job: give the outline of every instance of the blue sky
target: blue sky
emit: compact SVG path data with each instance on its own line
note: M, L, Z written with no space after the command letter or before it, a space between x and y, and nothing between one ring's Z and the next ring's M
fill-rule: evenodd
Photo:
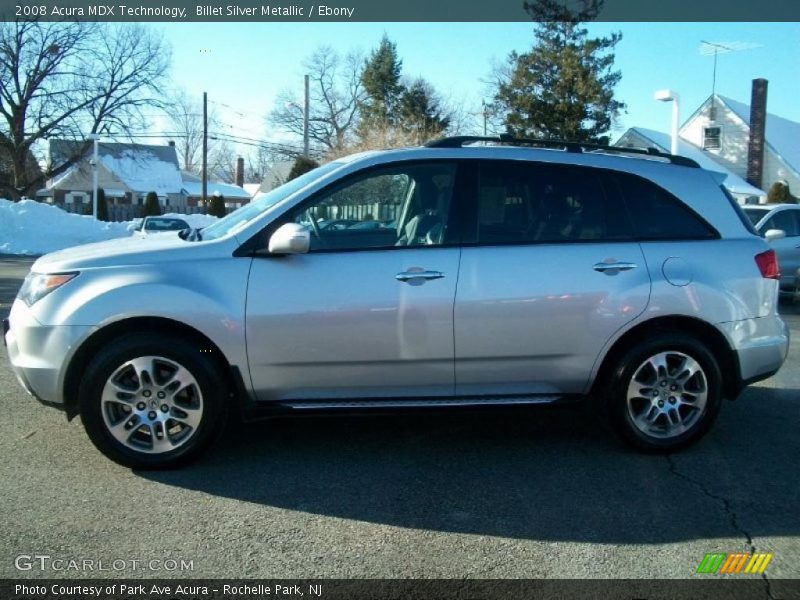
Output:
M282 132L266 130L263 117L272 108L278 91L291 87L302 93L302 59L319 45L329 45L343 53L354 47L367 52L377 45L384 31L397 45L406 76L421 76L433 83L444 96L463 102L469 111L479 112L482 98L489 98L485 82L493 64L504 59L511 50L526 51L533 43L533 23L180 23L155 25L171 43L173 51L172 81L198 97L206 90L230 133L257 138L282 139ZM616 50L616 64L623 74L616 95L629 106L611 136L615 139L627 128L634 125L669 131L671 106L652 100L655 89L670 88L681 94L681 122L711 93L713 58L699 54L700 40L748 43L756 47L718 56L716 92L749 104L751 79L761 76L769 80L768 111L799 122L800 23L597 23L589 25L590 33L600 35L619 30L624 36Z

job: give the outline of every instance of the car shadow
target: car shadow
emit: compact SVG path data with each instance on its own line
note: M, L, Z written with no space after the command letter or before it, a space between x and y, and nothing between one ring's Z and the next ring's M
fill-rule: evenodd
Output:
M800 518L795 508L800 485L796 472L800 451L800 437L796 433L800 390L752 387L737 402L727 402L713 431L697 445L671 456L641 454L627 448L614 437L592 409L582 406L486 411L467 413L431 413L384 417L286 418L258 424L234 425L205 458L181 471L139 472L138 476L165 484L252 503L334 517L420 529L530 539L606 543L661 543L713 537L739 537L744 527L751 536L800 534Z

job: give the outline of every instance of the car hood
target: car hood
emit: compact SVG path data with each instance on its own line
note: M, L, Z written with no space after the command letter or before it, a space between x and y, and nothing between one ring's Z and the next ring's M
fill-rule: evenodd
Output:
M178 231L170 234L113 239L69 248L45 255L38 259L31 268L34 272L60 272L79 269L121 266L162 262L184 258L190 253L197 258L208 251L209 244L185 241L178 236Z

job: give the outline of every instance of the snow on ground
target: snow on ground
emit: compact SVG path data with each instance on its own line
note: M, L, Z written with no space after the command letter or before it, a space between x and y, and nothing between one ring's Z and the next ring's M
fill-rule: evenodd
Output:
M31 200L23 200L16 203L0 198L0 254L39 255L82 244L130 236L133 222L108 222L94 221L92 217L69 213L55 206ZM217 220L216 217L205 215L186 215L169 213L165 215L184 219L193 227L204 227Z

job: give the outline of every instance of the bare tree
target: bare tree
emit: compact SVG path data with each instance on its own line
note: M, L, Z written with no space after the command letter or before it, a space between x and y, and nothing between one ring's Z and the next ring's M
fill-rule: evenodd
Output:
M245 182L262 182L271 166L278 160L282 158L265 146L259 145L250 152L246 160L247 166L245 177Z
M55 137L85 141L87 134L102 132L123 136L145 122L140 108L159 104L157 97L158 87L166 72L170 58L169 50L161 38L141 25L119 25L78 22L43 23L36 21L0 22L0 149L9 172L0 174L0 193L15 199L32 194L48 179L64 172L88 150L90 142L83 144L75 155L67 157L41 171L31 168L34 154L44 140Z
M342 58L329 46L318 47L304 63L304 67L310 78L309 137L314 146L324 153L342 151L352 139L358 118L359 108L363 95L360 73L363 63L362 54L352 51ZM278 95L275 108L268 118L271 123L302 139L304 122L303 113L303 103L296 92L284 91Z
M229 140L221 139L217 139L209 150L208 163L208 176L209 180L214 180L221 181L225 183L234 183L236 175L236 166L238 154Z
M164 110L168 118L168 130L177 134L175 139L176 149L183 170L194 173L200 173L202 166L203 114L202 99L189 96L184 90L178 90L170 96L169 101ZM213 132L221 126L216 110L211 107L207 116L209 130ZM215 142L212 138L208 140L208 146L209 155L213 154Z

